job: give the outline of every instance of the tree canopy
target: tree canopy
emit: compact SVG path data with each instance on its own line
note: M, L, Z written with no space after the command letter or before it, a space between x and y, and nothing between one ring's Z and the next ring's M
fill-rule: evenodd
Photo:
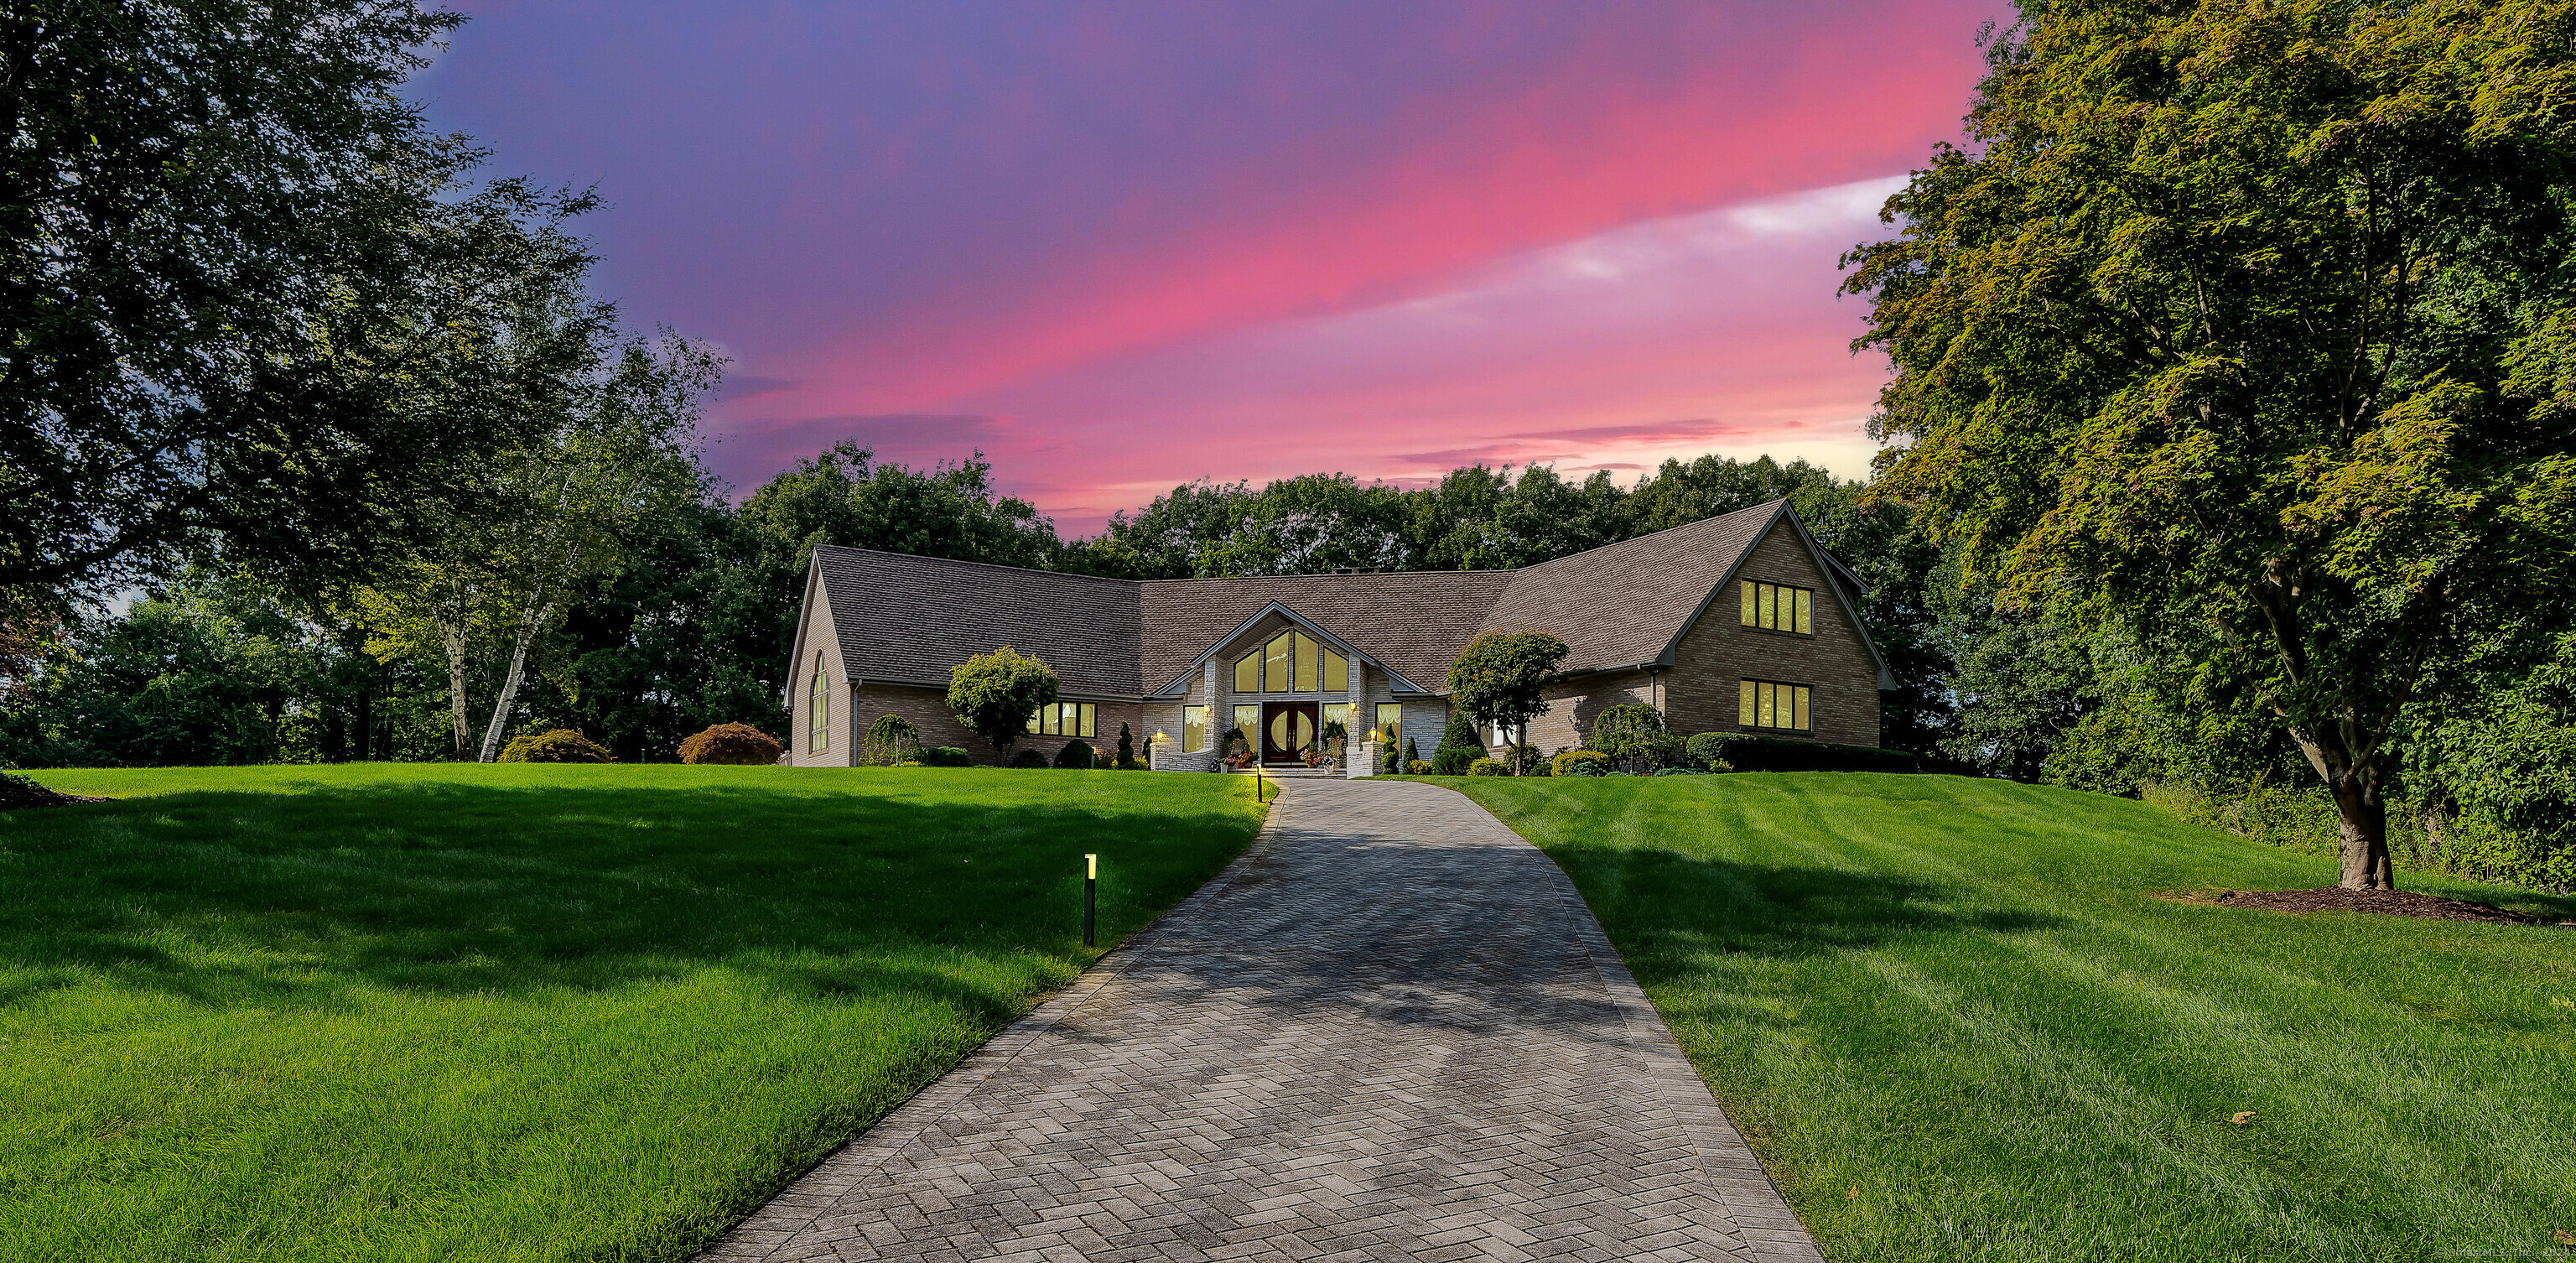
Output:
M1007 752L1025 732L1031 716L1057 700L1059 685L1057 673L1041 659L1020 654L1008 646L973 657L953 668L946 704L966 728L989 741L997 751Z
M2334 794L2343 824L2345 885L2389 886L2383 797L2402 708L2480 643L2527 627L2556 592L2576 538L2576 225L2570 171L2576 6L2532 0L2374 7L2320 2L2177 5L2118 0L2042 7L1993 42L1963 148L1945 146L1885 208L1899 235L1852 252L1847 289L1874 300L1868 346L1895 362L1876 429L1894 445L1880 493L1920 504L1936 537L1957 541L1967 574L1999 580L2007 604L2056 606L2085 625L2186 640L2206 695L2270 715Z
M1515 732L1549 708L1543 692L1571 650L1562 638L1550 632L1529 631L1513 633L1488 633L1478 637L1463 650L1447 674L1453 705L1481 724L1500 724Z

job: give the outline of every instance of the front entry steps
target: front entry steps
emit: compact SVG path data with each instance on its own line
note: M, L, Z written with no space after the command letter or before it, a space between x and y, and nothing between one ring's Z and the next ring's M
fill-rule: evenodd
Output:
M1263 766L1259 774L1273 780L1336 779L1347 779L1345 770L1339 767L1309 767L1301 765ZM1230 769L1232 775L1250 776L1255 774L1252 769Z

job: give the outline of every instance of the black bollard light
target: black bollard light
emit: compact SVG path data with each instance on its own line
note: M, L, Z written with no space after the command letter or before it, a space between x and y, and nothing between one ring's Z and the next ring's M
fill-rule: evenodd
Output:
M1088 853L1085 857L1087 866L1084 890L1083 921L1083 943L1086 948L1095 947L1097 855Z

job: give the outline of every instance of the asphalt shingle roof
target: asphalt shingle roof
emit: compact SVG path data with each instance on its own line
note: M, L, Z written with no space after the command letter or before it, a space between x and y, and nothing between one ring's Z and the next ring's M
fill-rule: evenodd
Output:
M1053 664L1069 694L1127 698L1162 689L1238 627L1275 602L1311 620L1427 690L1444 692L1447 667L1472 638L1487 631L1549 630L1568 640L1567 672L1630 666L1656 659L1781 509L1777 501L1517 570L1331 574L1150 581L1117 580L823 545L815 553L852 678L944 685L954 664L1005 644Z

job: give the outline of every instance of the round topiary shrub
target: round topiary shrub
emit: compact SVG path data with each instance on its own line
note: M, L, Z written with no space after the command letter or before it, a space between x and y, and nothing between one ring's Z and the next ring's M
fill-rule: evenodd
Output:
M1694 734L1687 738L1685 745L1685 757L1692 763L1704 767L1724 758L1724 745L1731 734L1711 731Z
M685 764L733 765L767 765L776 763L784 748L781 743L749 725L737 722L711 726L683 740L678 747L679 760Z
M1553 775L1560 776L1578 774L1573 769L1583 766L1594 767L1593 775L1608 769L1609 757L1601 752L1587 749L1571 749L1557 753L1551 761L1550 766Z
M927 748L921 751L920 762L926 766L939 767L967 767L972 765L972 758L968 751L959 747L944 746Z
M1468 766L1466 774L1470 776L1502 776L1508 773L1509 765L1503 761L1489 757L1475 758Z
M1067 742L1058 752L1053 761L1054 767L1069 769L1091 769L1097 762L1094 748L1080 738Z
M1034 748L1023 748L1014 753L1007 762L1009 768L1037 768L1042 769L1048 766L1046 756Z
M497 757L497 763L610 763L616 760L608 750L571 729L556 729L540 733L523 735L512 739Z

